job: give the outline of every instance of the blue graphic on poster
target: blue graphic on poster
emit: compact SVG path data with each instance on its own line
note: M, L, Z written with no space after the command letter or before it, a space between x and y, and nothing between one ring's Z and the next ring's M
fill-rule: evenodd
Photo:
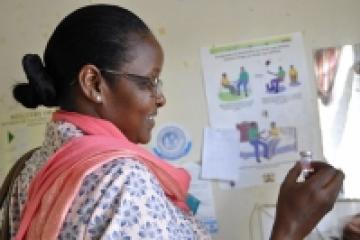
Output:
M177 160L183 157L188 154L191 149L192 144L187 134L183 128L179 126L175 125L167 125L162 127L158 133L156 139L156 145L153 149L154 153L161 158L169 160Z

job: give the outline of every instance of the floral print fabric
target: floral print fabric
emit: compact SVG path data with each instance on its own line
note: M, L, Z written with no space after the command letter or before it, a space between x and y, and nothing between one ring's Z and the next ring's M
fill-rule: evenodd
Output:
M135 159L125 158L118 158L105 164L87 176L84 180L78 194L73 203L66 217L59 235L57 239L103 239L107 240L118 239L175 239L211 239L204 227L191 215L185 214L170 201L169 201L156 178L146 167ZM10 205L10 228L12 237L14 237L18 228L20 217L26 201L29 184L40 168L55 151L71 138L82 136L82 132L73 125L65 122L50 122L47 127L45 139L42 147L34 153L17 179L11 192Z

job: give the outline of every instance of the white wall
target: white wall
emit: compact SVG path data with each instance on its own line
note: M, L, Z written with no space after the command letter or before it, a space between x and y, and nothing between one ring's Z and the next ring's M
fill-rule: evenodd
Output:
M270 1L252 0L133 0L105 1L129 8L142 17L158 37L165 51L165 64L162 76L165 82L164 89L168 101L167 106L160 111L157 123L178 122L190 132L194 145L190 154L184 161L199 161L203 127L208 124L207 107L203 87L199 52L200 46L210 46L214 44L223 44L259 38L298 31L303 33L308 60L310 67L312 50L321 47L360 42L360 29L358 31L360 0L274 0ZM26 53L42 53L50 33L61 18L77 7L100 1L57 1L35 0L31 1L9 0L2 0L0 6L0 100L2 107L0 111L0 120L21 108L11 100L10 90L15 81L20 81L24 78L20 63L22 55ZM216 211L220 225L220 233L216 239L250 239L249 230L249 217L255 203L275 202L278 186L273 185L230 192L222 191L214 183L214 191L216 203ZM34 135L34 145L40 142L41 134ZM314 131L314 138L319 131L316 127ZM312 98L315 105L315 94Z

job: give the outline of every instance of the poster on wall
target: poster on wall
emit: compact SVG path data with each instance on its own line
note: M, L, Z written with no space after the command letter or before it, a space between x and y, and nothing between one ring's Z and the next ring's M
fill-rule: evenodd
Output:
M201 49L201 55L205 89L209 112L210 128L206 129L204 135L202 177L216 179L231 180L232 185L245 186L260 184L267 182L277 182L281 181L290 164L298 159L298 152L304 149L299 144L299 139L311 139L313 134L308 124L316 121L316 117L309 112L304 101L309 95L309 74L306 62L301 33L290 34L218 47L205 47ZM231 171L223 171L219 168L232 169ZM231 176L224 176L225 172L229 172ZM217 148L216 154L210 152ZM238 172L235 178L234 168Z
M39 108L35 110L22 110L14 111L6 115L4 114L0 122L0 149L2 156L0 172L0 183L6 175L8 171L17 159L29 150L40 145L43 141L45 125L49 120L54 110L52 109L47 109Z

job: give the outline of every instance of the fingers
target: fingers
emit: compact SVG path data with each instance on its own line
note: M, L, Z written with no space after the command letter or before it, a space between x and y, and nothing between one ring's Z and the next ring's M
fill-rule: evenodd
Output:
M311 164L314 169L314 172L309 178L307 181L315 188L317 189L321 188L325 188L339 173L341 175L339 170L337 170L328 164L327 163L319 162L315 162Z
M315 172L318 171L323 168L330 167L332 166L328 164L329 163L318 161L313 161L312 160L311 165Z
M351 222L346 224L343 231L343 239L346 240L359 239L360 237L360 225L355 223L352 220Z
M323 187L332 190L334 190L338 188L341 188L343 181L345 177L344 173L340 170L335 170L335 176Z
M311 161L311 168L314 170L310 172L309 173L306 178L307 179L312 178L310 177L314 175L320 170L326 168L331 167L328 163L324 162L317 161L313 161L312 163Z
M341 189L343 182L344 178L344 174L341 171L337 170L336 169L336 173L334 177L323 189L324 193L328 196L331 201L335 201Z
M351 223L347 226L349 230L359 235L360 238L360 226L354 223Z
M299 176L301 172L301 166L300 162L296 162L296 163L289 171L286 177L285 178L284 182L296 182L296 181Z
M360 229L360 214L357 214L352 218L351 222L358 225Z
M350 223L346 225L343 232L343 238L344 240L359 239L360 237L360 226L358 225L352 224L354 223Z

